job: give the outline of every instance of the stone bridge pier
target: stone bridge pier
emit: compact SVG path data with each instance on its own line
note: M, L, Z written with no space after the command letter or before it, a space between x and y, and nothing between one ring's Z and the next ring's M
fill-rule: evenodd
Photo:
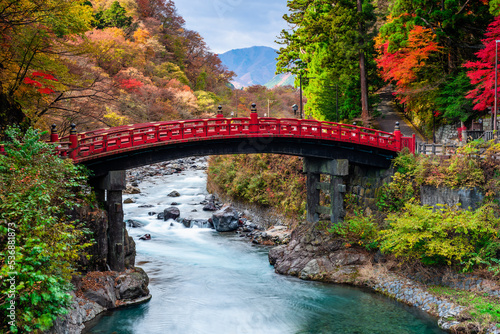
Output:
M307 176L306 186L307 190L307 216L306 218L308 222L315 222L319 221L319 214L329 215L331 222L335 224L341 222L344 216L344 194L346 191L346 187L343 183L343 177L349 175L349 161L346 159L336 159L332 160L316 158L304 158L304 167L303 169ZM320 191L329 192L331 203L330 207L320 206ZM321 182L321 175L330 175L330 182Z
M107 262L111 270L120 272L125 270L125 229L123 208L122 201L122 191L126 189L126 174L124 169L117 171L110 171L103 176L91 180L91 186L94 188L98 201L105 204L105 207L108 214L108 255Z

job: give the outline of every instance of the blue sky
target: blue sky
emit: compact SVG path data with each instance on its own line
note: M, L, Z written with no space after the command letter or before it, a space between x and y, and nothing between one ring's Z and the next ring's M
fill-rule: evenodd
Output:
M267 46L278 49L279 45L274 43L281 30L289 28L282 17L287 11L287 0L174 0L178 13L186 20L186 28L199 32L213 53L222 53L229 50L254 46Z

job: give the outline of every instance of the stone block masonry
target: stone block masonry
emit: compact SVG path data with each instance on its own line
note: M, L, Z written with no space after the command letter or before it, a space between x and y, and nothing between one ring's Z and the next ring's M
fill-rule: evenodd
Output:
M365 213L370 214L378 210L377 204L377 200L380 194L381 188L384 184L390 183L394 174L394 170L391 168L387 169L383 169L359 165L352 165L350 168L348 177L346 179L347 189L347 193L352 195L356 202L360 207L365 208Z

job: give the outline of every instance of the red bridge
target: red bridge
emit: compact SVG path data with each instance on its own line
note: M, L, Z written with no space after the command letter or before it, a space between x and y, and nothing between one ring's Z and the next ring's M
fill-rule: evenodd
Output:
M387 168L397 153L406 147L413 153L415 149L415 137L402 137L398 123L393 134L350 125L309 120L268 118L258 118L254 104L249 118L224 118L220 113L217 118L137 124L104 129L78 134L73 124L70 135L60 141L53 125L51 141L59 143L59 151L61 156L69 157L77 163L84 164L94 172L94 177L90 181L98 199L104 204L108 212L109 230L107 263L112 270L121 271L125 270L125 252L123 247L125 238L125 225L123 221L122 190L126 189L126 169L184 157L219 154L277 153L304 156L304 171L307 175L307 221L318 222L320 214L328 214L332 223L337 223L343 219L343 193L345 192L344 177L348 175L350 163L379 168ZM331 200L330 207L320 206L320 189L329 192ZM321 174L331 175L329 183L322 182Z
M415 137L402 137L397 123L394 134L357 126L338 123L299 119L258 117L254 109L250 117L224 118L220 113L217 118L159 122L129 125L103 129L77 134L74 124L70 135L61 139L59 149L61 156L71 157L75 162L86 165L99 176L110 170L122 170L181 157L218 154L259 153L275 153L333 159L349 159L351 162L379 167L387 167L394 156L405 147L411 152L415 152ZM54 126L51 141L55 142L60 141Z

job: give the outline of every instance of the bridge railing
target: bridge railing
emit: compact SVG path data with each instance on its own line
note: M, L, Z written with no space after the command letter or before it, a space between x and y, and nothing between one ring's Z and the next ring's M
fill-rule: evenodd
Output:
M69 136L61 139L59 147L60 155L66 155L77 161L82 160L87 160L92 156L97 156L120 150L132 150L150 146L181 142L227 138L252 137L287 137L310 138L346 142L381 148L393 151L399 151L404 147L408 147L411 152L415 152L415 137L402 137L398 127L394 133L390 133L347 124L290 118L258 118L255 113L252 117L203 119L136 124L103 129L77 134L74 126Z

